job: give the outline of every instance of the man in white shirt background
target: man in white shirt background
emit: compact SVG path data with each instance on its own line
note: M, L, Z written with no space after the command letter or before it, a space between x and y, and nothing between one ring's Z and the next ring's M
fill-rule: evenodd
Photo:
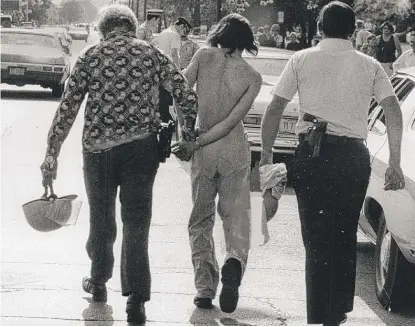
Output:
M192 28L191 24L184 18L180 17L176 21L173 25L166 29L161 32L158 36L154 38L153 43L163 52L170 57L178 68L180 68L180 57L181 37L186 30ZM169 107L173 104L173 99L171 95L162 88L160 88L159 93L159 107L160 117L162 122L167 123L171 120L173 120L171 115L169 111Z
M415 31L412 31L409 40L409 44L411 47L411 49L409 49L402 54L393 64L393 69L395 74L399 69L400 69L408 67L415 66Z
M365 29L365 24L363 20L356 20L356 45L356 49L359 50L360 50L363 45L363 44L367 43L367 38L371 33Z

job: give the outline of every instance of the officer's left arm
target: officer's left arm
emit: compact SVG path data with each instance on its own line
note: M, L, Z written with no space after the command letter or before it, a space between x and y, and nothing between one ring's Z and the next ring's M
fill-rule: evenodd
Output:
M171 59L163 54L160 54L159 59L160 57L161 70L160 72L162 87L172 95L177 105L177 109L183 118L183 124L182 128L185 139L190 141L196 139L195 126L198 109L198 97L188 82Z

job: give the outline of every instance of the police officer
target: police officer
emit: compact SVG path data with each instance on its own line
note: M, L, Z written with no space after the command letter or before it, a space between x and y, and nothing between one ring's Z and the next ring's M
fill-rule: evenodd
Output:
M296 132L299 136L300 141L293 160L293 184L297 197L303 240L306 252L307 319L309 324L339 325L347 319L346 313L352 311L355 287L357 230L359 215L367 189L371 170L369 153L366 147L368 109L372 96L383 108L385 113L390 152L389 166L385 175L385 190L396 190L404 188L404 179L400 164L402 129L402 117L399 104L387 75L378 61L353 49L350 39L355 27L355 15L351 7L339 1L334 1L324 6L319 16L318 27L323 36L319 46L297 52L291 57L282 74L281 79L272 92L274 96L266 111L262 123L262 151L260 165L272 163L272 149L284 108L298 91L300 101L300 114Z

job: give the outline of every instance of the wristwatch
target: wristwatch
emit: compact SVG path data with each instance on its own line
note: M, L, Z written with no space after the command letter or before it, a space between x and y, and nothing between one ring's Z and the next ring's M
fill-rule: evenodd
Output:
M52 169L54 167L55 159L53 156L49 155L48 154L45 158L45 161L48 166L49 169Z

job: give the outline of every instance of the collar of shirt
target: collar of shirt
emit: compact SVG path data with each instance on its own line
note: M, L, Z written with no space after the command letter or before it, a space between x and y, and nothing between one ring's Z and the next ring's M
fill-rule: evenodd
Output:
M105 39L105 40L109 40L108 39L120 36L131 37L136 37L135 32L131 31L112 31L108 33Z
M340 52L352 50L354 49L351 41L343 39L335 38L327 38L322 40L319 44L320 49L329 51L334 52Z

